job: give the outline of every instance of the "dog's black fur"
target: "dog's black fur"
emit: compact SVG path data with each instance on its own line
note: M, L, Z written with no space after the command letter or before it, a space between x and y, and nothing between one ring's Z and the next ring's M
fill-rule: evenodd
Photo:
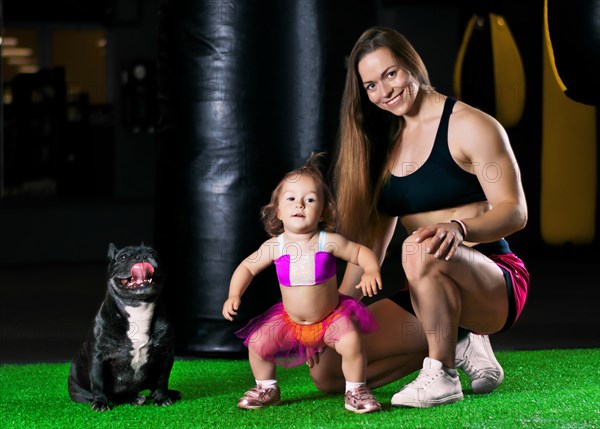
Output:
M127 403L143 405L147 398L139 393L149 388L155 405L170 405L181 396L180 392L168 389L168 382L174 359L174 338L160 294L165 279L155 251L150 247L143 245L125 247L119 250L110 242L108 253L109 261L108 270L107 293L96 316L92 327L78 354L71 363L68 386L72 401L90 403L93 410L104 411L111 409L111 403Z

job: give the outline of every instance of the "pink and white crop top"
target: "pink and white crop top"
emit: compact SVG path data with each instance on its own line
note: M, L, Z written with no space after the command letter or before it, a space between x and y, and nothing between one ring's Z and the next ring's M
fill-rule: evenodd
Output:
M299 245L295 243L284 243L283 234L277 237L281 251L281 256L274 261L279 282L283 286L295 286L316 285L322 283L336 275L336 258L330 253L324 251L326 231L320 231L318 242L318 251L313 254L302 255L301 250ZM292 256L286 252L291 248L295 248L297 254Z

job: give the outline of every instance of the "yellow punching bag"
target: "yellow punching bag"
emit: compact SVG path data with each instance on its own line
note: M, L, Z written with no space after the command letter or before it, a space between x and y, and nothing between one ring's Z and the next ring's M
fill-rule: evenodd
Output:
M493 116L506 128L513 127L518 124L523 114L525 102L525 75L522 60L517 46L507 23L503 16L491 13L486 16L474 15L468 23L464 35L458 54L454 72L454 81L455 97L480 109Z
M597 158L596 115L595 107L577 102L568 97L568 89L560 77L553 48L553 40L554 34L549 24L548 0L544 2L544 21L542 127L541 206L541 215L540 224L542 237L545 242L552 245L573 244L588 244L593 241L595 232L597 167L596 162ZM585 63L569 65L573 68L587 67ZM568 33L562 31L557 31L557 38Z
M521 118L524 110L526 89L524 68L519 51L505 19L501 15L490 14L491 36L493 49L496 102L496 117L503 126L509 128L517 125Z

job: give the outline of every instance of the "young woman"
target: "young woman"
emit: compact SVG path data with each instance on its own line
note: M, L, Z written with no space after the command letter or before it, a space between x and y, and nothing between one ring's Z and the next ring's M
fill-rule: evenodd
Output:
M392 397L392 405L402 407L431 407L461 400L463 395L456 367L461 367L470 378L474 393L490 392L502 382L504 374L494 355L486 335L511 327L524 306L530 278L522 262L510 250L504 237L523 228L527 220L527 209L517 164L504 129L495 119L481 111L437 92L431 87L425 66L411 44L398 32L384 28L371 28L361 35L350 55L340 117L340 136L334 167L334 178L338 212L338 232L352 240L368 244L382 263L397 225L409 234L403 244L402 265L407 278L404 290L369 307L379 322L380 330L365 336L368 386L375 387L391 382L421 367L419 377ZM313 380L322 390L333 391L340 389L340 365L337 357L327 351L311 362ZM357 294L353 287L361 273L360 268L349 264L340 288L340 293ZM460 327L470 333L457 343Z

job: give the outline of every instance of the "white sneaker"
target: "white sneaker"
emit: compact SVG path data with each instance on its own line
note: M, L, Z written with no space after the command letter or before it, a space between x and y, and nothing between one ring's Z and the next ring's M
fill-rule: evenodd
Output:
M477 335L469 332L468 336L457 343L455 364L457 368L461 368L470 379L471 385L473 392L477 394L488 393L492 391L502 383L504 379L504 370L496 359L487 335Z
M452 376L443 369L442 362L428 357L424 359L423 366L417 378L406 386L392 397L391 402L392 406L400 407L429 408L463 400L463 395L458 374Z

